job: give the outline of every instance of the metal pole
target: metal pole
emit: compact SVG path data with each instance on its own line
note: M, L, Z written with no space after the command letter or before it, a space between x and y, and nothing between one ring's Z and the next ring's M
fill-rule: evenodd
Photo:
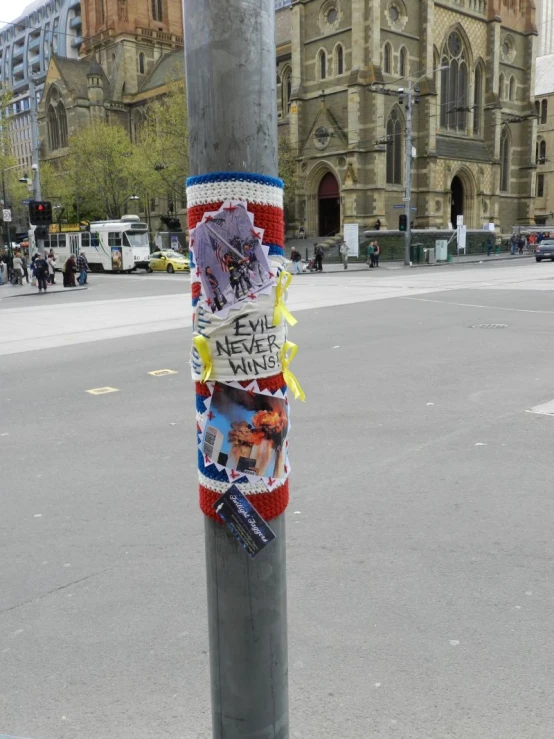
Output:
M5 230L4 228L5 233L4 234L5 246L8 250L10 257L12 252L11 243L9 228L9 222L5 221L4 224ZM5 179L5 171L6 170L2 169L2 178L3 204L4 210L8 208Z
M406 130L405 153L405 196L404 201L407 218L405 235L404 262L405 266L410 266L411 228L411 206L412 184L412 83L409 79L408 84L406 111Z
M269 522L277 538L258 558L250 560L225 526L206 517L205 524L213 734L214 739L289 739L286 595L285 518L283 514ZM190 175L227 171L238 171L277 176L277 137L274 0L184 0L185 53L189 125Z
M30 104L31 126L32 158L32 171L33 197L35 201L42 201L41 193L39 165L38 121L36 95L35 85L33 75L31 69L29 69L29 86Z

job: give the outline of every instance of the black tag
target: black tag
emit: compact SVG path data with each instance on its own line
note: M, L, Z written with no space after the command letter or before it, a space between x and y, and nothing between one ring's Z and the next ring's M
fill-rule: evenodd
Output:
M238 488L233 484L222 497L217 500L213 507L218 514L224 521L228 528L246 550L252 559L263 550L275 537L274 533L265 521Z

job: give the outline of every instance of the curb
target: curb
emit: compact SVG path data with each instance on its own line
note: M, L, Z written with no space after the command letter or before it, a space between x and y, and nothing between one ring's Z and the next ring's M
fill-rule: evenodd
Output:
M0 293L0 299L5 299L21 297L28 297L41 295L44 293L39 293L37 288L37 290L33 292L11 292L5 295ZM58 294L65 294L69 290L72 292L76 292L86 290L89 288L85 286L80 286L73 288L66 288L55 290L46 290L45 294L57 295Z

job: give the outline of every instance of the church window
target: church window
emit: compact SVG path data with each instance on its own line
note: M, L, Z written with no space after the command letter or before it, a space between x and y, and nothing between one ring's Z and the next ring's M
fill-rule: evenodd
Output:
M548 103L546 99L543 99L541 105L541 118L540 122L541 124L545 124L547 123L548 111Z
M503 74L500 74L499 79L499 97L501 100L504 99L505 93L505 79Z
M389 74L391 73L392 53L392 49L389 43L386 43L384 47L383 56L383 69L384 73Z
M334 7L330 8L327 14L327 20L329 24L332 24L336 22L338 18L338 13L337 8Z
M327 69L327 56L325 51L321 50L318 55L319 65L319 76L321 80L326 79Z
M501 135L500 150L500 163L501 167L500 182L500 192L509 192L510 178L510 145L509 134L507 128L504 128Z
M510 78L509 85L509 89L508 98L511 102L515 100L515 79L513 76Z
M59 145L59 135L58 122L54 105L50 104L48 108L47 119L48 142L50 151L54 151L60 148Z
M535 101L535 111L537 118L540 118L540 114L541 112L540 107L540 103L539 101Z
M468 53L460 35L455 31L450 33L444 44L441 62L441 89L440 112L440 123L442 128L454 131L465 132L467 125L468 97Z
M537 176L537 197L544 197L544 185L545 177L542 173Z
M67 146L67 137L68 133L67 128L67 119L66 110L64 104L60 99L56 107L56 113L58 121L59 141L59 147L63 148Z
M474 84L474 97L473 120L473 132L476 136L481 134L482 103L483 95L483 70L480 64L478 64L475 69Z
M286 116L290 111L290 106L292 91L292 75L290 67L287 67L283 73L282 78L282 104L283 112Z
M163 21L163 0L151 0L152 16L153 20L161 22Z
M539 146L539 164L542 164L546 163L546 144L545 140L541 140Z
M394 107L387 122L386 131L387 150L386 153L386 178L387 184L402 184L402 126L399 114L397 109Z
M139 72L140 74L144 74L145 70L145 55L142 51L139 54Z
M344 51L343 46L339 44L336 48L336 69L337 75L342 75L344 72Z
M407 77L408 72L407 71L407 50L403 47L401 47L399 55L399 74L401 78Z

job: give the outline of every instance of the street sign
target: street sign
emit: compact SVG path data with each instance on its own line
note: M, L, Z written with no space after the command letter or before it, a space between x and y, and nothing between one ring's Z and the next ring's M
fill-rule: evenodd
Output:
M21 203L24 205L30 205L28 204L32 201L30 199L26 199L21 201Z
M12 217L11 210L9 209L3 209L2 213L3 215L3 221L6 222L10 222L12 221Z
M392 206L395 209L405 209L407 205L403 204L396 204ZM416 211L417 209L417 207L413 206L411 207L411 211Z
M404 202L409 202L411 198L405 197L403 199Z

